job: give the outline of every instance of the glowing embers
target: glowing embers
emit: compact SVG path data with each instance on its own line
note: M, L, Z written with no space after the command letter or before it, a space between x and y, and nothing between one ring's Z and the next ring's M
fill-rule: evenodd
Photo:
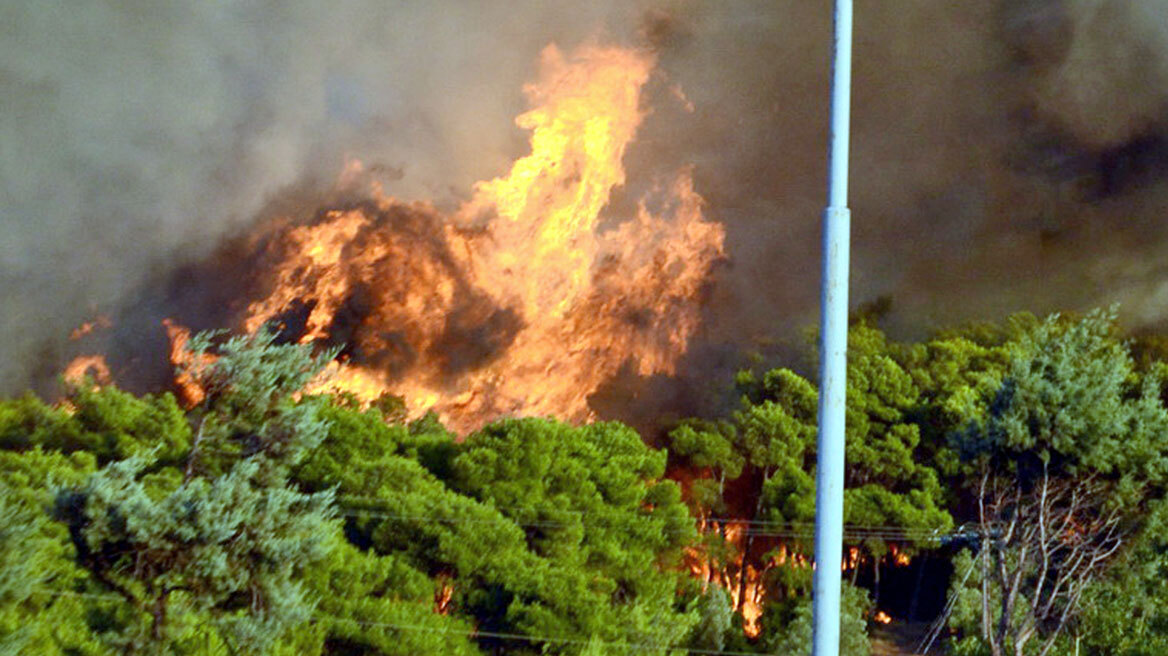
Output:
M531 132L531 153L515 162L508 175L476 185L473 197L449 217L426 204L401 202L374 191L367 201L324 210L315 223L286 229L267 244L260 276L265 295L252 301L240 323L251 332L272 321L292 340L345 346L332 375L321 389L347 391L368 402L387 392L404 397L411 416L433 408L453 429L464 432L503 415L551 415L570 420L589 420L588 396L625 366L641 375L670 374L698 325L700 296L713 264L722 257L723 227L704 220L688 170L643 197L634 216L605 216L611 190L626 181L621 159L644 115L640 93L654 66L652 55L641 51L591 46L567 55L550 45L542 54L540 79L524 89L533 107L516 121Z

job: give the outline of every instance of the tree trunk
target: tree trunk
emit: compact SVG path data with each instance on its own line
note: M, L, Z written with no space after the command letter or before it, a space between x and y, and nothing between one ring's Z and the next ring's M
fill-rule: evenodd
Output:
M170 593L170 589L164 589L158 596L152 604L150 612L153 619L151 629L151 639L154 647L158 649L158 653L163 653L164 639L168 597Z
M984 463L979 486L978 502L980 530L979 553L981 564L981 595L982 617L982 638L990 647L992 656L1002 656L1002 648L991 628L991 613L989 601L989 581L990 575L989 552L991 545L985 505L989 475L988 467Z

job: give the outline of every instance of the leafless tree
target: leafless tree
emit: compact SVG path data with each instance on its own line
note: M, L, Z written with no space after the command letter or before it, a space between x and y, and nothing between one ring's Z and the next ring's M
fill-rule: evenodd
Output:
M1126 536L1123 508L1110 497L1111 483L1095 474L1080 477L1054 476L1046 462L1037 476L1000 472L987 462L980 476L978 505L982 546L980 560L982 575L982 633L994 656L1004 656L1011 648L1015 656L1023 656L1028 643L1037 636L1041 641L1037 655L1046 656L1078 611L1083 590L1106 568L1122 545Z

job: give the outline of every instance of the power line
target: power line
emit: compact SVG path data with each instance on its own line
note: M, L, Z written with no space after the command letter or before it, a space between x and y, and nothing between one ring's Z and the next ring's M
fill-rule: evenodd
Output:
M807 527L810 531L815 525L815 521L793 522L786 522L740 518L711 516L704 518L704 521L735 525L739 524L782 527ZM600 516L604 514L593 511L573 509L544 509L516 506L497 506L483 503L483 509L502 511L510 510L519 511L532 511L547 510L551 512L581 516ZM853 529L886 529L935 533L936 529L902 527L894 525L862 524L848 524ZM373 505L383 505L387 502L384 498L353 495L345 495L338 498L342 504L347 501L364 502ZM372 508L345 508L353 510L376 510ZM480 520L484 521L499 521L497 520Z
M547 510L558 513L585 516L596 516L604 513L587 510L558 508L544 509L521 506L499 506L468 497L468 498L481 504L484 509L503 511L511 510L516 511L526 511ZM771 520L763 520L715 516L705 517L705 521L736 524L801 526L814 527L815 521L807 521L779 522ZM387 500L381 497L373 497L357 495L342 495L338 497L338 502L364 502L373 505L384 505ZM892 525L877 525L851 524L851 526L863 528L896 528Z
M500 525L513 525L523 528L568 528L576 525L564 523L542 522L522 522L505 519L455 518L444 518L420 515L403 515L370 511L357 511L353 512L341 512L342 517L371 517L430 523L454 524L459 523L480 523ZM954 536L933 532L915 532L891 530L878 531L868 530L844 530L845 536L852 541L874 540L930 542L942 542ZM745 536L802 539L815 537L812 530L780 530L772 531L757 529L745 529L735 534ZM688 529L662 527L662 533L679 533Z
M971 562L960 584L954 588L941 614L930 628L929 632L923 637L916 651L922 654L927 654L935 641L939 636L944 626L952 612L955 606L958 596L972 573L975 563Z
M359 508L344 508L339 514L344 517L363 518L376 518L426 523L461 524L513 525L523 528L572 528L578 524L551 520L543 521L521 521L504 516L496 518L484 517L441 517L430 514L406 514ZM845 537L855 541L874 539L894 541L943 542L950 539L964 536L964 533L943 533L937 530L887 526L844 527ZM727 524L747 524L747 528L735 533L745 536L802 539L815 537L811 525L799 524L784 525L780 523L743 521L737 522L728 520ZM676 527L661 527L663 533L680 533L689 529ZM753 526L776 526L776 531Z
M346 495L339 498L345 517L360 514L405 520L458 522L463 523L508 523L525 527L566 528L577 524L556 520L521 521L501 512L502 517L450 517L438 518L431 514L406 514L388 511L384 507L387 501L383 498ZM793 532L812 534L815 522L787 522L725 517L693 518L694 520L731 526L746 525L748 531L772 529L785 534ZM863 524L846 524L846 530L855 533L889 534L931 537L943 535L939 529L904 527L895 525ZM606 513L573 509L550 509L498 506L483 504L482 510L536 512L547 512L585 517L607 517ZM364 507L355 507L351 502L355 502Z

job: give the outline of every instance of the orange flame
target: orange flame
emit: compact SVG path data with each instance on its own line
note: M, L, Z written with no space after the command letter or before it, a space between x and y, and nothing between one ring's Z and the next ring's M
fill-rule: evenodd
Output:
M100 329L107 329L111 327L112 323L108 316L104 315L98 315L94 320L82 323L70 333L70 340L77 340Z
M894 566L903 567L911 565L911 556L906 552L899 549L895 543L892 543L888 545L889 547L889 556L892 560Z
M268 321L298 326L300 340L347 344L343 359L320 391L347 391L368 402L386 392L404 397L412 416L434 408L451 428L465 432L504 415L554 415L577 422L592 419L587 397L624 367L640 375L671 374L698 326L701 291L713 266L723 255L723 228L702 218L702 198L694 191L689 170L643 197L634 217L615 217L604 214L612 190L626 181L621 159L646 113L641 107L641 91L655 63L651 53L591 45L568 55L551 45L542 52L540 80L524 89L533 107L515 122L531 132L531 153L515 162L507 176L477 184L473 197L449 218L423 203L406 204L375 192L366 203L324 212L316 223L288 229L269 250L276 262L269 275L267 296L251 302L242 327L252 332ZM347 180L359 174L359 165L350 165L344 175Z
M439 585L435 591L434 596L434 601L433 612L442 615L448 615L450 608L450 604L453 598L454 588L450 576L440 575L438 579Z
M747 561L745 550L746 524L732 523L721 527L722 535L735 548L736 554L731 568L712 568L709 556L702 547L690 547L685 550L685 562L692 575L702 581L704 585L716 585L722 587L729 595L734 608L740 609L743 619L743 633L749 637L756 637L762 632L761 620L766 599L765 576L774 567L811 568L810 560L803 554L780 543L769 553L769 558L757 566ZM715 529L704 520L700 520L698 530L705 533Z
M862 557L859 547L852 546L848 548L842 560L841 569L843 571L847 571L855 569L859 567Z
M167 332L170 343L170 361L176 366L175 383L178 388L180 398L186 405L191 406L197 405L204 399L206 394L203 388L189 372L195 371L199 367L213 360L214 356L207 355L197 356L186 349L191 336L189 329L176 323L169 318L162 321Z
M542 81L524 89L535 107L515 120L519 127L532 130L531 154L516 161L507 177L477 184L475 197L460 210L458 219L468 223L485 214L500 218L492 223L493 246L470 251L475 264L484 271L483 284L493 290L504 290L522 305L525 317L550 314L559 319L588 290L591 266L601 246L594 230L612 189L626 181L621 159L644 115L639 107L640 90L654 65L650 55L617 49L587 49L570 62L552 45L541 53Z
M110 369L103 356L99 355L81 355L73 359L66 367L63 374L64 379L71 383L77 384L83 381L87 375L99 386L111 384L112 380Z
M744 634L752 638L756 637L761 633L762 599L763 588L761 578L761 573L752 566L747 565L745 584L743 590L743 598L741 602L741 612L744 620L743 627ZM736 591L732 595L738 602Z

